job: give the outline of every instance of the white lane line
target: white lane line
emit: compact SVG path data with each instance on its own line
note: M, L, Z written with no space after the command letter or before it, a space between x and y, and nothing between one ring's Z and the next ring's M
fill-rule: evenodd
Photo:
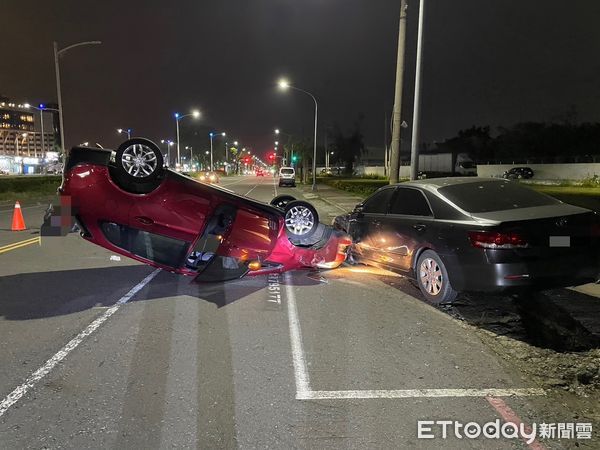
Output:
M248 196L248 194L249 194L257 187L258 187L259 184L262 184L262 178L261 181L253 186L245 195L244 193L244 196Z
M294 295L292 287L290 274L286 271L285 276L285 287L287 302L288 318L290 330L290 335L296 386L296 399L304 399L311 393L309 383L309 377L303 349L301 329Z
M196 374L198 369L197 354L199 319L199 307L197 299L186 298L177 298L175 308L175 316L172 327L170 355L167 379L167 390L164 408L165 412L161 429L161 449L182 448L188 448L197 442L198 422L198 380Z
M41 367L26 379L24 383L16 387L8 396L4 398L0 404L0 417L4 415L8 409L18 401L43 378L54 369L55 366L60 362L86 338L94 332L124 304L126 303L155 277L160 271L160 269L156 269L135 286L126 294L117 301L113 306L108 309L62 348Z
M247 177L242 177L242 178L236 181L229 183L221 183L221 186L229 186L235 184L237 184L245 180L246 178Z
M276 177L273 177L273 186L275 194L275 198L278 194L277 187Z
M545 390L538 388L529 388L499 389L493 388L491 389L416 389L394 390L354 390L332 391L313 391L307 390L301 394L297 393L297 399L302 400L352 399L381 399L404 398L431 398L454 397L506 397L541 396L545 395Z

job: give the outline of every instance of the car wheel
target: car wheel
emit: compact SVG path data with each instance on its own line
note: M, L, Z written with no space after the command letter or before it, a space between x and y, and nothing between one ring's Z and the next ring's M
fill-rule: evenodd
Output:
M319 218L316 209L308 202L297 200L288 202L284 209L285 213L284 217L285 225L285 229L288 237L299 238L297 237L306 238L314 234L319 224Z
M450 303L455 299L458 293L452 288L448 274L445 266L438 255L433 250L425 250L419 257L417 262L416 271L417 283L420 290L428 301L435 304Z
M117 168L122 175L131 182L144 183L155 180L163 171L163 156L158 146L151 141L143 138L135 138L126 141L119 146L116 152L115 159L115 164Z
M285 209L285 206L290 202L295 200L294 196L283 194L277 196L273 198L270 202L271 205L281 209Z

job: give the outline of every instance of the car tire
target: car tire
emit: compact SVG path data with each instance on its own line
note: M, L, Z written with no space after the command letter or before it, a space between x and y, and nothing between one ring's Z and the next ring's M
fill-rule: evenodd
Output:
M294 200L286 204L284 211L284 215L285 231L289 238L307 238L314 234L318 227L319 223L319 219L317 211L310 203L299 200Z
M163 156L158 146L150 140L143 138L133 138L122 143L118 148L115 155L115 167L117 183L126 190L137 193L141 190L146 191L149 186L153 186L158 178L164 173L164 163Z
M424 296L430 303L437 304L448 304L456 299L458 292L452 288L447 270L445 266L437 253L431 250L426 250L419 256L415 270L416 277L418 286Z
M275 197L270 201L270 205L274 206L283 210L284 210L286 205L290 202L296 200L293 196L285 194L283 194Z

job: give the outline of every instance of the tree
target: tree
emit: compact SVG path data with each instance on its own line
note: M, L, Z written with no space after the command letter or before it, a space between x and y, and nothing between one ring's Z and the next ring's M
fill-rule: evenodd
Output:
M338 159L344 162L345 170L343 171L347 174L352 174L354 162L364 151L364 138L360 128L363 117L361 114L355 122L348 136L345 136L336 122L331 129L330 138L332 142L331 147L336 154Z

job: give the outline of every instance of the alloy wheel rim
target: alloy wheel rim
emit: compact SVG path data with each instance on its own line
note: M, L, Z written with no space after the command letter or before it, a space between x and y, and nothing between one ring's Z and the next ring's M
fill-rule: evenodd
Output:
M303 235L309 232L312 228L315 222L313 213L308 208L300 206L294 206L286 213L285 220L286 229L296 235Z
M123 166L130 175L137 178L143 178L149 176L156 170L158 162L157 157L153 150L148 146L141 144L135 144L126 148L122 155L121 160Z
M419 274L421 284L427 293L433 296L437 295L441 292L443 284L443 277L441 269L437 262L431 258L425 258L420 265Z

